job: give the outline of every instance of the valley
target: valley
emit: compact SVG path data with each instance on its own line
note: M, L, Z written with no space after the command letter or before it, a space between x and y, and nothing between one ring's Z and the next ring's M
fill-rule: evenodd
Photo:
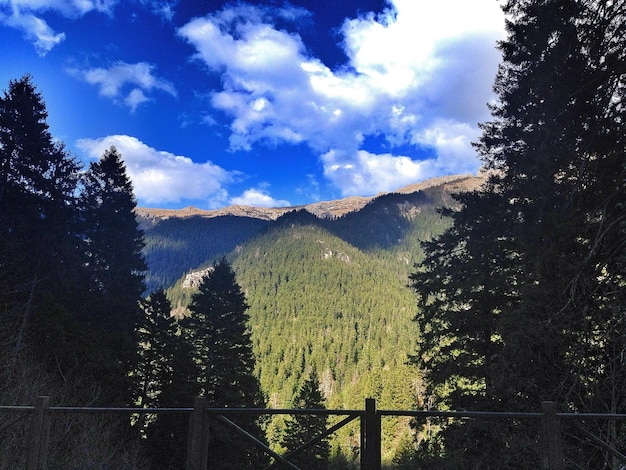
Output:
M422 257L420 243L443 231L450 223L437 212L440 207L454 207L453 194L458 191L475 189L485 180L481 177L452 177L368 199L365 203L351 199L286 210L236 207L217 211L192 211L160 212L148 209L138 209L138 217L146 238L146 257L150 270L149 282L165 285L176 313L183 316L194 289L190 278L223 256L231 263L249 304L250 326L258 376L270 407L282 408L292 406L291 400L309 371L315 370L328 408L348 409L362 407L365 397L374 397L382 409L408 409L425 406L420 372L406 364L408 355L415 353L417 326L413 321L416 306L412 291L407 287L409 274ZM384 422L384 458L389 460L410 440L408 420L398 418ZM332 443L336 453L352 455L358 447L358 430L347 427L337 434ZM276 418L269 424L267 434L270 442L278 440L283 426L282 418Z

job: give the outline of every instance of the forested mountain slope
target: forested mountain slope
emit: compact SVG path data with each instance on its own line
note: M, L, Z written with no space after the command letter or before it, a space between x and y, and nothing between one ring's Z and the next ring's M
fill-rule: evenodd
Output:
M270 222L262 219L229 215L208 218L197 215L186 217L170 217L162 219L138 215L140 226L144 230L146 246L143 252L149 268L146 278L147 291L170 286L186 272L201 265L207 261L226 255L238 245L256 234Z
M380 407L395 408L414 407L416 397L417 372L405 365L407 352L413 348L416 329L412 323L414 299L406 284L388 261L367 254L339 238L310 220L311 216L300 217L300 213L288 217L271 230L245 244L234 257L234 269L250 303L250 321L258 375L271 407L290 407L294 396L309 371L316 370L328 408L361 408L365 397L377 397ZM353 428L352 438L348 432L341 433L342 451L347 456L358 443L358 432ZM388 441L408 430L405 425L401 430L385 433ZM392 441L385 447L393 447Z
M375 249L398 250L400 246L405 247L404 260L413 264L412 254L419 249L418 244L408 240L415 235L422 239L429 239L433 233L430 227L438 224L435 220L427 221L421 220L416 234L414 224L409 222L415 214L427 211L434 215L433 208L453 205L450 193L475 189L484 181L484 176L459 175L439 178L398 189L396 193L389 193L370 198L355 197L334 201L326 201L295 208L269 208L234 206L216 210L202 210L190 207L180 210L137 208L136 215L145 236L144 254L149 270L146 280L148 291L161 287L169 287L184 274L229 253L238 246L272 224L280 217L292 211L302 210L315 215L318 222L341 238L361 249L370 250Z
M407 286L409 273L422 256L419 242L443 231L450 223L437 212L437 207L453 205L449 187L444 184L429 187L417 192L384 194L372 199L361 209L336 218L319 218L306 210L289 211L274 221L257 223L250 219L240 222L250 235L245 241L245 234L231 235L223 243L230 243L233 249L227 254L248 301L253 345L257 363L256 371L270 407L290 407L294 396L309 371L316 370L328 408L361 408L365 397L376 397L380 408L405 409L421 405L421 380L417 370L407 365L407 355L415 351L417 328L412 319L415 314L415 296ZM170 242L176 233L181 247L199 244L198 252L224 255L226 251L210 232L224 222L233 223L233 218L222 215L214 218L194 217L177 221L171 218L156 224L168 226ZM409 429L407 420L389 419L384 422L384 448L388 461L407 437ZM184 309L194 291L194 284L182 276L168 292L175 308ZM358 430L349 428L341 431L331 444L345 456L358 447ZM269 427L268 438L278 440L283 422L281 418L275 418ZM215 258L208 255L203 261L198 258L197 267L207 267ZM183 241L183 233L193 227L196 239ZM146 240L155 240L153 229L148 228Z

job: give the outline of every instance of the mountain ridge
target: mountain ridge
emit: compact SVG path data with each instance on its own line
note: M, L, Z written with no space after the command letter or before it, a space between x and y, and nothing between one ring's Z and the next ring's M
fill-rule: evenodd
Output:
M247 240L277 224L306 223L319 224L361 250L388 249L406 237L407 230L411 230L412 220L423 213L435 215L440 207L458 208L458 203L451 195L455 193L474 190L486 181L487 172L477 175L454 175L436 178L406 186L393 192L379 194L372 197L352 197L336 200L283 208L263 208L248 206L232 206L215 210L204 210L190 207L178 210L141 208L136 208L136 216L145 238L144 256L149 268L146 277L146 289L152 290L160 286L169 287L189 271L207 267L214 260L227 255ZM399 256L408 260L412 257L409 251L420 251L419 245L414 239L412 249ZM433 233L423 233L422 239L430 238ZM436 221L430 220L427 225L436 225Z
M317 202L304 205L280 207L261 207L255 206L233 205L218 209L201 209L193 206L189 206L181 209L168 209L137 207L136 214L145 220L152 220L156 221L171 218L185 218L198 216L208 218L213 218L223 216L230 216L245 217L269 221L276 220L286 213L296 210L305 210L320 218L331 218L340 217L348 213L360 210L373 200L385 194L408 194L436 187L442 187L451 193L475 190L481 186L487 179L487 173L479 171L478 175L466 174L445 176L433 178L420 182L411 184L389 192L381 192L374 196L365 197L361 196L352 196L334 200Z

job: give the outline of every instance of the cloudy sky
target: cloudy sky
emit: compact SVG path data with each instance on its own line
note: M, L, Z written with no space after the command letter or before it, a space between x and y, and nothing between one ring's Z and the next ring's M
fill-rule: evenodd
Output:
M354 195L372 195L436 176L477 172L480 163L470 143L478 138L478 123L490 119L486 104L494 99L492 86L500 55L495 42L504 38L504 19L497 0L313 0L234 2L205 0L0 0L0 89L7 90L9 81L30 73L48 108L51 132L78 158L88 164L113 144L121 152L141 207L179 208L191 205L206 209L235 204L270 206L296 205Z

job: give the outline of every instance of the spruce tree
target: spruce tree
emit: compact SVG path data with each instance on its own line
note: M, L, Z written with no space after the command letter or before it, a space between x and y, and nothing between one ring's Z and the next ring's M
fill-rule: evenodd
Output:
M198 392L196 380L199 371L193 360L191 346L180 333L177 319L171 315L171 305L162 289L158 289L141 303L143 316L136 333L138 352L138 360L132 375L135 405L146 407L190 407ZM150 460L150 469L178 469L186 457L186 446L188 419L185 415L164 413L153 416L143 415L136 424L140 432L146 438L142 441Z
M18 80L12 80L0 101L0 301L3 309L2 336L1 345L13 347L11 356L15 359L26 346L46 352L46 357L54 357L57 370L67 374L67 361L72 349L70 344L74 341L68 330L80 304L74 298L84 285L78 273L82 264L81 241L77 224L77 183L80 166L61 144L54 141L49 131L46 107L41 94L37 92L30 76L26 75Z
M458 197L465 207L453 216L454 226L426 247L426 261L412 276L412 284L419 295L417 320L422 330L420 350L414 361L427 371L431 392L440 398L441 406L459 409L486 409L537 410L542 400L556 400L563 411L623 412L626 401L626 375L621 364L626 327L623 317L624 290L624 170L625 136L624 79L626 71L626 38L623 18L626 1L602 2L571 0L529 0L506 2L508 38L499 45L504 57L494 85L500 102L492 107L493 120L483 125L483 134L477 146L487 169L493 171L489 184L479 193ZM516 422L497 428L472 422L448 428L443 434L449 456L464 465L498 469L507 466L536 467L535 430ZM571 459L586 468L618 468L606 450L578 442L567 449ZM623 434L612 424L591 423L596 434L606 436L610 446L622 450Z
M83 228L82 232L86 242L87 261L85 265L86 276L90 281L91 289L90 297L85 306L85 314L82 319L85 327L93 336L92 341L100 344L98 350L89 351L89 362L96 381L106 371L109 395L105 401L127 403L130 399L128 372L133 368L135 348L133 341L133 333L140 319L140 302L144 289L144 277L146 266L141 251L143 247L143 232L139 229L134 212L137 203L121 155L112 147L104 153L99 161L91 163L84 177L81 203Z
M287 421L282 439L280 443L282 447L287 448L287 459L303 470L319 470L328 468L329 462L329 446L326 437L304 451L293 456L290 456L297 448L319 436L327 430L328 420L328 415L304 414L297 414ZM316 373L314 369L303 383L294 400L293 407L299 409L325 409L324 399L320 391Z
M102 326L108 330L127 334L133 331L139 318L139 302L144 290L144 276L147 268L141 252L144 246L143 233L139 228L134 212L137 202L121 155L114 146L104 152L99 161L91 163L84 179L83 203L84 219L84 233L87 239L89 259L89 267L92 283L98 289L94 293L98 300L95 310L94 324Z
M165 387L170 384L173 372L174 350L174 343L176 335L176 321L171 315L171 305L162 289L158 289L146 299L141 301L141 308L143 316L135 333L138 351L137 363L132 375L134 388L134 401L138 406L147 407L156 407L160 402L160 395Z
M150 460L150 468L157 470L179 470L186 460L189 416L185 414L173 413L160 413L149 425L146 431L145 448ZM171 344L168 348L173 353L170 357L172 369L169 381L165 381L158 397L158 407L192 407L195 399L199 394L199 386L197 382L198 368L194 361L193 349L179 331L171 340Z
M236 280L234 272L226 260L223 259L213 265L201 282L197 293L193 295L189 309L191 313L184 323L194 350L194 354L200 369L199 383L201 392L207 399L210 407L239 407L258 408L264 406L264 401L258 380L254 375L255 362L248 327L247 303L244 295ZM264 459L261 453L244 438L217 422L211 435L210 454L218 467L226 469L255 468L263 465ZM258 438L264 440L262 432L255 416L241 415L231 419L236 423Z
M97 366L107 354L82 321L90 305L91 277L84 275L87 263L84 227L81 222L79 177L82 167L49 132L46 107L42 97L28 76L10 82L8 91L0 98L0 318L0 353L5 360L0 367L0 399L21 402L32 399L33 394L50 394L55 401L68 405L94 404L94 397L106 395L113 386L107 371ZM74 417L64 417L52 422L49 462L54 468L83 468L100 464L125 467L133 443L124 434L116 432L125 428L111 422L87 425ZM110 361L118 377L124 377L127 371L119 372L118 362ZM12 469L20 467L8 453L5 458ZM111 448L119 449L117 455L111 455Z

